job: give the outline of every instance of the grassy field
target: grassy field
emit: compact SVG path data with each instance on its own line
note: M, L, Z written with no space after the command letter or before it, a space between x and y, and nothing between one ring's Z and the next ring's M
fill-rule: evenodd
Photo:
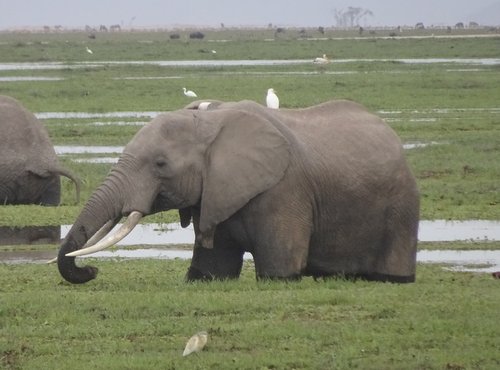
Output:
M316 282L307 278L299 283L255 282L251 264L247 262L240 281L186 284L181 280L187 268L187 261L100 261L101 274L98 279L84 286L73 286L61 282L56 270L42 265L0 265L0 290L2 298L0 309L0 363L7 369L48 369L150 369L497 369L500 365L500 353L498 347L498 309L500 302L497 281L484 274L454 273L445 271L439 266L419 265L416 284L404 285L333 280ZM183 358L182 351L188 338L201 329L209 332L209 342L202 353Z
M184 284L183 279L188 261L122 261L98 261L101 272L97 280L83 286L66 285L52 265L0 265L0 367L13 369L68 368L124 369L178 368L349 369L497 369L500 365L498 314L500 299L498 284L490 275L450 272L440 266L418 265L416 284L402 285L333 280L319 283L307 278L299 283L255 282L253 267L247 262L241 280L208 284ZM238 31L207 31L205 41L188 40L186 31L180 32L180 40L169 40L169 32L102 33L90 40L86 33L22 34L0 33L0 93L18 98L33 112L82 112L99 114L109 112L160 112L181 108L190 101L181 93L184 86L196 91L201 98L228 100L252 99L263 103L267 87L277 89L283 107L304 107L338 97L356 100L386 119L406 144L427 144L407 151L407 156L421 189L422 219L481 219L500 220L500 65L447 62L426 64L402 62L403 58L500 58L500 37L448 38L445 30L432 37L429 30L409 34L423 38L388 38L390 30L359 37L358 33L306 30L310 39L299 38L298 29L275 35L272 30ZM63 202L60 207L0 206L0 226L71 224L89 196L110 170L110 164L81 163L74 160L114 156L105 154L66 154L60 160L83 179L82 202L75 205L73 184L63 180ZM138 117L50 118L43 120L55 145L124 146L149 118L144 114ZM194 67L105 62L114 61L312 59L323 54L329 55L333 62L321 68L309 62L291 65ZM205 352L183 359L181 355L186 340L197 330L208 330L210 338ZM422 243L419 248L500 249L499 243ZM52 63L64 63L56 69L2 69L4 63ZM148 217L145 222L171 222L177 219L176 211ZM59 79L43 81L11 81L14 77ZM91 55L85 51L86 45L95 52Z

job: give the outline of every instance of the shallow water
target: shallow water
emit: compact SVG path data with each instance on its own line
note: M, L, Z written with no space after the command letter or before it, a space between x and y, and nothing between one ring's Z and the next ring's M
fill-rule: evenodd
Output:
M424 242L467 241L496 241L500 240L500 221L479 220L461 221L448 221L444 220L426 221L420 221L419 230L419 241ZM128 236L118 243L119 246L136 245L157 245L180 244L192 244L194 240L194 233L192 225L184 229L177 223L171 224L139 224ZM63 239L70 229L70 225L63 225L61 228L61 234ZM122 224L118 224L114 230L115 230Z
M74 154L122 154L124 147L122 146L54 146L57 155Z
M118 249L110 251L102 251L87 257L100 258L142 258L171 259L175 258L190 259L193 252L189 249L179 249L175 246L184 245L192 245L194 240L194 233L192 225L184 229L177 223L172 224L140 224L125 238L117 244ZM438 220L434 221L420 221L419 241L491 241L500 240L500 221L475 220L471 221L453 221ZM460 271L492 272L500 270L500 251L496 250L491 251L485 250L455 251L451 250L433 251L424 250L417 253L417 261L425 263L440 263L452 265L449 269ZM0 251L0 263L43 263L55 257L58 251L14 251ZM64 239L72 225L61 225L60 230L60 236ZM134 245L148 245L148 248L128 250L122 248ZM251 254L245 253L245 259L252 259ZM6 245L20 244L12 243L12 238ZM27 236L20 236L21 240L25 241ZM54 227L50 228L52 234Z
M46 77L26 76L11 76L9 77L0 77L0 82L16 82L37 81L60 81L65 79L61 77Z
M105 112L101 113L79 112L43 112L35 113L35 116L39 119L81 119L104 118L148 118L152 119L162 112L146 111L123 111L119 112Z
M83 61L74 63L54 62L22 63L0 63L0 71L25 70L47 70L64 69L87 68L95 68L110 65L149 65L165 67L206 67L229 66L259 66L282 65L305 64L312 64L313 58L309 59L275 60L188 60L166 61L97 61L87 62ZM408 64L431 64L440 63L470 65L482 65L487 66L500 65L500 58L421 58L419 59L333 59L331 63L376 62L396 62Z

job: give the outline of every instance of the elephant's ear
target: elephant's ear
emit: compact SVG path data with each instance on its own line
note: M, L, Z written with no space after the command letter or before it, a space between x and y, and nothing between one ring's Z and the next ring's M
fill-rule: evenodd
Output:
M290 146L288 140L266 119L250 113L234 110L224 110L210 113L206 115L221 124L221 128L207 151L201 203L200 228L203 246L210 248L213 244L213 236L216 225L228 218L241 208L251 199L278 183L283 176L289 164L290 152Z

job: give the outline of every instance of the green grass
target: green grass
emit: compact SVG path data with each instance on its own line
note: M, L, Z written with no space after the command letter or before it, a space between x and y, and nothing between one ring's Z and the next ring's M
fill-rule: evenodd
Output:
M332 280L317 282L307 278L298 283L255 282L253 265L246 263L240 281L186 284L183 280L189 261L93 260L101 270L97 279L80 287L63 282L55 266L0 264L0 367L8 369L127 369L227 369L499 369L500 355L498 348L498 309L500 302L498 283L489 275L446 271L436 265L418 265L416 284L404 285ZM319 68L311 63L289 66L211 67L162 67L150 65L114 65L56 70L0 71L0 77L62 77L61 81L0 82L0 93L18 98L33 112L167 111L180 108L189 103L180 90L184 86L197 91L200 97L227 100L253 99L262 103L268 86L277 89L284 107L304 107L338 97L357 100L386 119L405 143L436 143L406 152L421 191L421 219L500 219L500 162L499 67L449 64L406 64L398 62L352 60ZM178 41L170 41L166 32L129 32L100 34L92 41L83 33L18 34L0 33L0 63L58 61L70 64L95 60L289 59L311 59L324 53L336 59L464 58L498 57L499 37L439 39L380 39L391 31L377 31L377 35L364 34L361 40L337 39L346 36L359 36L354 31L327 31L324 36L313 29L307 30L309 37L326 37L327 41L297 40L298 30L289 30L275 37L273 30L206 31L207 40L231 40L227 42L189 41L185 30ZM69 155L60 160L83 180L81 204L76 204L72 182L63 179L63 198L61 207L0 206L0 226L52 225L71 224L92 192L109 172L110 164L77 163L72 160L106 155ZM95 119L48 119L44 122L55 145L125 145L141 126L93 125L97 121L149 121L145 118ZM500 249L499 242L450 242L446 243L420 243L419 249ZM183 359L181 353L188 338L198 330L208 330L210 338L205 351ZM148 217L144 222L169 223L178 219L176 210ZM15 249L54 249L58 246L20 246ZM430 36L430 29L410 34ZM161 79L126 79L122 77L157 77ZM86 44L94 50L93 56L85 52ZM200 52L216 48L217 55Z
M316 282L306 278L301 283L255 282L253 268L248 262L239 281L187 284L182 280L188 261L136 261L95 262L102 269L98 279L81 287L62 283L55 267L40 265L0 265L0 290L2 297L0 312L0 362L5 368L98 369L146 368L283 369L287 368L306 369L332 368L345 369L493 369L500 366L497 317L500 298L497 281L485 274L455 273L445 271L439 266L419 265L416 284L405 285L333 280ZM203 353L183 358L181 354L187 339L198 330L208 330L209 341Z

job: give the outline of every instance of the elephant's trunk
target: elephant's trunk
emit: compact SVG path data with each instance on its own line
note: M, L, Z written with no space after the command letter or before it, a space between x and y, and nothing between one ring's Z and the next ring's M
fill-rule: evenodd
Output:
M81 249L89 239L93 237L100 228L111 220L113 227L121 218L123 201L120 196L119 188L116 180L111 175L105 181L92 195L62 243L57 259L59 270L64 279L75 284L84 283L95 278L98 271L94 266L88 266L78 267L75 263L75 257L66 257L68 253Z

